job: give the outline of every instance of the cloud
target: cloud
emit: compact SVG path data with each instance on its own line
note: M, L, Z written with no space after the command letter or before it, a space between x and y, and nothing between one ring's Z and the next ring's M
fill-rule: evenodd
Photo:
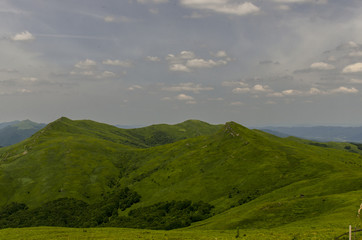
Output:
M128 90L133 91L137 89L141 89L143 88L139 85L133 85L129 87Z
M279 10L286 11L290 10L290 7L288 5L282 4L280 6L279 4L276 8Z
M230 105L235 106L239 106L244 105L244 103L239 101L235 101L237 102L231 102Z
M358 84L362 84L362 79L350 79L349 83Z
M169 68L170 71L188 72L191 72L191 70L186 66L182 64L172 64L174 65L170 65Z
M70 74L75 76L78 75L82 76L86 76L90 77L91 76L95 76L95 73L92 71L85 71L79 72L75 71L71 71Z
M362 72L362 62L357 63L353 64L352 64L345 67L342 71L344 73L355 73Z
M114 22L117 20L112 16L106 16L104 19L105 22Z
M117 66L124 67L128 68L133 66L133 63L131 61L127 61L113 60L108 59L103 61L102 60L102 64L106 65Z
M248 87L244 88L235 88L231 91L236 94L243 93L247 93L251 91L252 90Z
M352 57L362 57L362 51L356 51L358 52L353 52L349 53L349 56Z
M330 90L329 93L333 94L334 93L358 93L359 91L359 90L353 87L349 88L342 86L340 87L339 88Z
M192 69L208 68L212 68L218 66L225 65L227 64L229 59L223 60L224 59L216 60L211 60L213 59L206 60L201 58L197 58L194 52L190 51L182 51L178 54L179 55L169 54L164 58L168 61L169 65L169 70L172 71L191 72ZM218 52L218 56L224 56L227 54L223 51L219 51L221 52Z
M348 87L340 86L340 87L333 89L325 90L321 90L317 88L314 87L309 89L308 91L303 91L291 89L286 90L282 91L282 94L286 96L304 96L323 95L329 95L341 93L350 94L354 94L359 92L359 90L353 87L349 88Z
M117 76L116 75L116 74L110 71L106 71L102 72L99 76L99 78L109 78Z
M200 93L200 91L210 91L214 89L215 88L209 87L202 87L201 84L197 84L189 82L190 83L182 83L177 86L165 87L162 88L162 90L167 91L177 92L184 91L189 91L195 93Z
M209 59L211 60L197 59L191 59L187 61L186 66L192 68L212 68L217 66L226 65L227 63L227 61L223 60L216 61Z
M254 91L259 92L269 92L273 90L270 90L269 86L265 85L264 86L260 84L256 84L253 88Z
M259 64L262 65L277 65L281 64L277 61L267 60L262 60L264 61L260 61Z
M239 16L257 13L258 12L260 11L259 7L255 6L254 4L250 2L240 3L233 3L229 0L180 0L181 5L186 7L195 9L211 11L217 13L233 15L239 15Z
M314 62L316 63L312 63L310 66L310 69L315 70L331 70L335 69L335 66L332 65L324 62Z
M282 91L282 94L288 96L304 95L303 94L303 92L297 90L290 89Z
M22 77L21 80L29 82L33 82L38 81L38 78L34 77Z
M217 57L218 58L224 58L228 57L226 52L221 50L217 52L210 55Z
M242 88L238 87L233 89L232 92L236 94L244 93L248 93L250 92L254 93L267 92L272 92L272 90L268 87L270 86L264 85L264 86L260 84L257 84L252 87L253 88L246 87Z
M138 3L144 4L155 3L155 4L166 3L169 1L167 0L137 0Z
M75 64L75 67L81 69L89 69L96 66L98 64L94 61L89 59L86 59L86 60L78 62L79 63Z
M274 2L278 3L282 3L286 4L291 3L306 3L323 4L327 4L328 2L328 0L274 0Z
M195 99L191 96L183 94L179 94L176 98L177 100L186 101L190 101Z
M148 61L154 62L158 62L161 61L159 57L153 56L147 56L146 59Z
M26 31L19 33L15 35L12 37L10 38L14 41L25 41L34 40L35 38L29 31Z
M220 85L227 87L233 87L237 86L246 87L249 85L241 81L225 81Z
M277 92L272 92L274 93L270 93L266 96L271 97L284 97L283 93Z
M357 50L355 49L359 48L359 44L358 44L353 41L351 41L344 43L339 45L339 46L336 47L336 50Z

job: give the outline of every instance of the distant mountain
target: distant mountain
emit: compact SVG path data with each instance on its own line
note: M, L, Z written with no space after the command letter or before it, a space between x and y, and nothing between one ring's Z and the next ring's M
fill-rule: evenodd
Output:
M14 124L21 122L19 121L13 121L9 122L6 122L0 123L0 129L4 128L8 126L10 126Z
M338 127L317 126L313 127L265 127L260 130L282 137L293 136L301 138L306 139L323 142L333 141L338 142L362 142L362 127Z
M17 121L6 123L1 123L0 126L0 146L4 147L7 146L17 143L24 140L32 135L38 131L45 126L46 126L46 124L36 123L29 120L25 120L23 121Z
M143 125L127 125L115 124L117 125L113 125L119 128L126 129L132 129L144 127Z
M0 223L0 227L37 226L45 225L83 227L92 226L153 228L169 229L189 226L204 229L268 228L285 226L308 229L312 227L324 229L347 226L355 222L362 194L362 166L361 155L353 152L360 146L347 143L339 143L335 146L311 142L295 138L280 138L258 130L251 130L233 122L222 125L213 125L193 119L176 125L161 124L137 129L122 129L88 120L74 121L63 117L51 123L21 143L0 149Z

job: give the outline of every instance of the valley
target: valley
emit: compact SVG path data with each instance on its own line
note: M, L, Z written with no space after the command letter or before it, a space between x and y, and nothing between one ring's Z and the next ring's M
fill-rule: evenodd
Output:
M0 149L0 191L5 194L0 195L0 227L33 227L46 225L60 227L121 227L155 229L167 229L182 228L186 231L230 231L235 235L236 229L247 232L256 229L279 232L283 229L308 232L329 229L334 233L337 228L343 233L347 225L360 226L360 220L356 214L361 202L362 184L362 159L357 146L349 143L331 143L321 146L317 143L292 137L280 138L259 130L251 130L231 121L223 125L213 125L192 119L176 125L163 124L134 129L124 129L88 120L71 120L67 118L61 118L49 124L29 138L17 144ZM90 212L84 217L82 212Z

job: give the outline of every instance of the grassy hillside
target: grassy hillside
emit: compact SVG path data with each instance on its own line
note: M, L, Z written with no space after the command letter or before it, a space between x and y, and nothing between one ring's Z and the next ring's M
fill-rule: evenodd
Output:
M300 228L288 229L280 229L266 230L262 229L252 230L240 230L238 239L236 230L179 230L163 231L114 228L92 228L88 229L70 228L38 227L36 228L8 229L0 230L0 238L10 240L26 239L29 240L47 240L51 239L58 240L65 240L72 239L83 240L93 239L122 240L147 239L167 240L171 239L176 240L212 240L219 239L228 240L239 239L258 240L262 239L279 240L302 239L317 239L321 240L326 239L330 240L346 231L345 229L316 229L304 230ZM358 233L356 237L361 237L362 233Z
M91 204L101 200L116 188L128 187L140 195L142 199L126 210L118 211L117 215L126 217L134 210L167 201L189 200L195 202L201 201L215 206L212 210L213 217L192 225L191 228L214 229L228 229L273 228L286 226L319 227L328 228L332 227L341 228L350 224L356 225L360 223L356 216L361 201L362 189L362 156L356 153L322 146L318 146L293 138L282 139L258 130L250 130L233 122L215 126L194 120L175 125L158 125L137 129L121 129L111 126L90 121L73 121L64 117L52 123L30 138L18 144L0 150L0 192L5 193L0 196L0 205L5 205L15 201L25 203L32 209L52 200L68 196Z
M25 120L23 121L18 121L7 123L2 124L3 127L0 126L0 146L8 146L19 142L26 139L27 138L38 131L46 125L33 122L29 120Z

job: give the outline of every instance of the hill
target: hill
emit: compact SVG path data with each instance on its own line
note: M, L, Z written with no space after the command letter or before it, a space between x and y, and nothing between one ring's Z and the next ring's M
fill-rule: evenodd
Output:
M29 120L24 120L22 121L17 121L6 123L2 123L0 126L0 146L8 146L19 142L26 139L27 138L38 131L46 125L44 124L36 123Z
M216 229L255 228L267 228L287 226L302 226L308 228L312 226L335 227L342 227L355 222L362 191L362 156L339 146L329 147L314 145L299 139L291 138L283 139L258 130L250 130L234 122L230 122L223 125L212 125L194 120L174 125L157 125L136 129L122 129L91 121L74 121L62 117L28 139L12 146L0 149L0 192L5 193L0 196L0 204L8 209L26 210L23 205L8 205L13 202L24 203L29 207L30 214L48 212L60 204L72 204L72 209L103 209L102 218L88 225L116 226L158 228L171 228L187 226L192 222L191 228ZM98 206L109 206L108 210ZM177 222L175 218L182 219Z
M262 130L281 137L293 136L306 139L323 142L333 141L342 142L355 142L362 143L362 127L345 127L329 126L331 127L325 126L316 126L312 127L264 127Z

